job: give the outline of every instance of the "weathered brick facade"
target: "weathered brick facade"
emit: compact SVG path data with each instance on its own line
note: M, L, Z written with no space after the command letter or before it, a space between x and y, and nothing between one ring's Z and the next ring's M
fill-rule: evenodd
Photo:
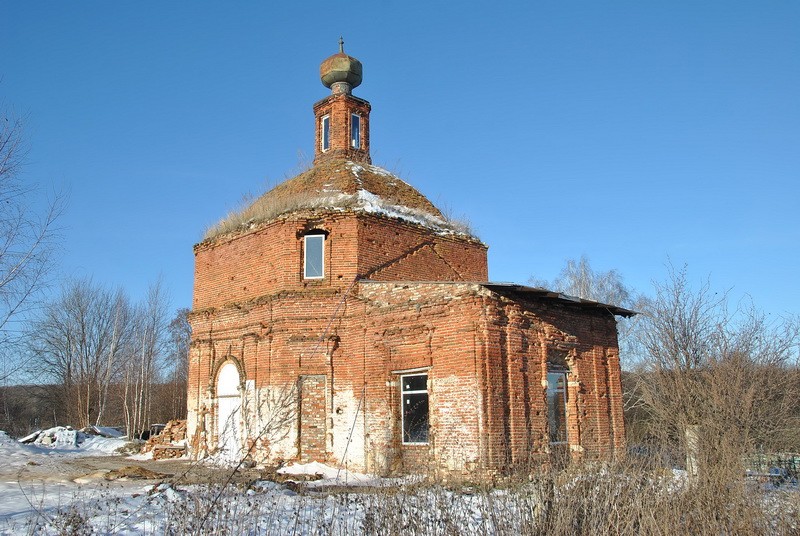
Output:
M486 246L474 237L452 228L430 202L401 180L369 164L368 103L349 94L360 81L360 63L357 75L322 70L323 81L333 78L334 94L315 105L317 156L314 168L272 190L253 205L267 210L233 230L212 234L194 248L196 258L188 400L190 441L195 455L213 452L223 444L217 381L224 364L234 362L239 375L234 456L249 455L256 459L319 460L377 474L440 469L449 473L506 472L540 465L557 455L604 459L622 451L624 435L615 314L630 314L624 310L526 287L488 283ZM308 277L303 268L315 254L304 250L308 234L323 234L321 277ZM564 378L563 391L548 390L548 371ZM566 440L554 440L553 429L562 421ZM322 116L329 117L326 145L321 140ZM355 135L348 120L356 112L361 118ZM342 53L333 59L354 60Z

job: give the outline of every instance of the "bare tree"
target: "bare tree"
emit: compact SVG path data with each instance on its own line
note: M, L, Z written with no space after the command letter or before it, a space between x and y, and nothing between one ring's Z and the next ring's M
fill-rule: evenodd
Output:
M792 371L800 337L800 323L796 317L771 320L748 302L731 311L727 293L714 293L707 280L695 289L689 284L686 268L678 270L670 267L667 281L655 284L655 296L644 311L641 335L646 357L636 389L649 416L651 433L664 445L672 445L685 453L688 469L698 469L708 475L727 472L741 474L744 456L759 447L774 449L789 446L799 395Z
M137 311L134 331L132 337L134 350L130 355L125 368L123 401L126 425L129 435L136 434L140 435L149 428L153 390L153 386L161 380L161 367L167 340L167 321L168 300L162 284L160 280L150 286L146 302Z
M130 435L140 434L148 428L154 396L154 387L164 380L165 355L167 347L168 303L161 281L150 286L146 300L134 306L122 290L111 291L88 280L76 280L65 284L59 296L42 308L30 326L27 339L29 373L38 377L40 382L59 402L68 423L82 427L109 421L118 423L124 420Z
M580 259L568 259L560 274L552 281L542 280L531 276L529 283L551 289L565 294L599 302L624 307L632 305L634 298L634 292L625 285L621 274L614 269L605 272L595 271L591 266L587 255L582 255Z
M627 308L637 311L647 306L648 298L626 285L620 272L615 269L603 272L594 270L587 256L583 254L578 260L569 259L557 277L550 281L531 276L528 284L553 290L568 295ZM619 344L623 366L628 367L638 362L642 354L639 344L640 339L636 334L640 324L638 316L628 318L617 318Z
M167 326L163 355L159 360L158 384L153 385L152 399L153 408L151 416L154 422L165 423L174 419L185 419L187 414L188 363L191 340L191 328L187 317L189 310L185 308L179 308Z
M31 198L34 188L21 182L20 175L26 154L23 132L23 122L8 111L0 115L0 348L8 352L12 343L18 342L21 331L14 323L38 302L39 293L46 284L53 265L53 252L57 245L57 235L54 225L63 207L63 198L59 196L41 210L34 208ZM4 354L4 368L0 372L0 378L6 378L11 372L6 367Z
M188 364L191 339L191 327L188 320L189 309L181 308L176 312L175 316L168 326L169 337L167 355L167 362L165 366L165 371L168 376L169 391L171 395L170 400L172 418L185 418L187 407L187 398Z
M31 325L26 338L30 358L28 372L40 378L40 382L51 386L69 422L82 427L98 423L103 415L109 399L109 388L118 378L120 367L130 349L131 306L123 290L112 291L95 284L90 280L74 280L64 285L59 296L43 307Z

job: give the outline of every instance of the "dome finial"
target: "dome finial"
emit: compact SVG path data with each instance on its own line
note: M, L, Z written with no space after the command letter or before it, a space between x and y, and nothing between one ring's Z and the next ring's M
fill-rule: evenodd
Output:
M333 94L350 94L352 89L358 86L362 80L362 65L358 60L344 53L344 40L340 35L339 42L339 52L331 56L323 61L320 67L320 74L322 83L331 90Z

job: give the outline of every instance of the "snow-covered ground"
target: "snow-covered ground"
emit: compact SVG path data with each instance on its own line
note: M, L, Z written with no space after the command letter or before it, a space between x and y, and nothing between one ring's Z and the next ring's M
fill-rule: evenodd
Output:
M412 479L382 479L314 463L282 467L274 477L278 482L259 478L232 480L233 470L214 459L198 466L187 460L140 461L142 456L125 457L115 451L126 444L125 439L87 436L74 443L68 438L46 444L21 444L0 431L0 534L389 534L519 534L532 532L533 527L542 528L542 507L548 488L531 485L501 489L481 488L450 489L439 485L420 485ZM569 506L556 512L571 514L583 508L600 509L600 521L618 509L615 503L609 512L602 511L604 498L617 497L620 489L645 483L669 501L672 493L680 494L685 480L682 475L665 475L666 482L634 480L621 473L599 471L562 482L553 498ZM766 532L796 531L800 504L797 489L763 494L763 510L767 515ZM210 476L201 484L177 470L200 472L204 467ZM583 499L574 499L574 493L589 494ZM144 476L147 480L133 480L125 477ZM119 478L108 480L114 472Z
M51 437L43 444L35 437L22 438L29 443L23 444L0 432L0 534L41 533L51 534L68 533L131 534L162 534L168 526L175 533L196 531L201 524L208 527L222 523L234 528L246 522L249 528L241 527L244 532L250 532L254 520L264 533L282 533L315 534L336 523L342 527L342 533L352 532L363 516L353 517L353 505L343 507L330 497L323 495L315 497L298 494L296 480L309 489L336 485L359 486L378 486L392 482L316 463L284 467L279 471L285 483L258 481L247 489L235 486L201 485L183 485L157 480L106 480L107 470L93 470L97 464L81 463L99 456L122 456L116 451L127 444L126 439L71 434L61 429L47 431L37 437ZM132 462L150 459L149 455L135 455L124 458ZM150 462L152 470L159 471L159 462ZM219 474L223 477L230 469L222 467ZM242 519L243 508L248 508L248 516ZM214 516L205 519L206 512L215 512Z
M95 481L90 487L78 484L70 478L70 472L64 469L65 461L82 456L106 456L115 455L118 449L125 446L127 441L123 439L88 436L78 445L66 440L55 442L49 446L38 444L21 444L0 430L0 532L11 534L16 533L17 529L38 514L46 517L59 508L69 504L78 497L86 498L101 492ZM122 489L141 485L128 482L108 482L104 494L117 488Z
M331 493L325 489L332 486L361 489L386 486L395 490L411 480L383 479L315 463L285 466L279 470L279 482L257 480L248 485L224 485L224 474L230 474L231 468L219 468L221 477L214 483L205 485L176 483L172 479L140 481L121 479L108 482L104 477L107 471L91 471L97 455L112 456L126 442L122 439L87 437L77 445L52 444L48 446L19 443L0 432L0 516L0 534L89 534L174 534L215 532L223 526L226 534L362 534L372 522L373 512L388 507L409 522L418 522L438 513L430 507L439 500L428 494L401 498L399 494L382 495L366 492ZM476 498L472 496L466 526L478 532L485 517ZM76 477L76 465L79 469L84 460L87 473ZM148 467L158 472L160 462L150 461ZM130 456L124 460L132 462L142 456ZM404 511L400 504L416 506ZM374 530L381 534L385 531L376 525Z

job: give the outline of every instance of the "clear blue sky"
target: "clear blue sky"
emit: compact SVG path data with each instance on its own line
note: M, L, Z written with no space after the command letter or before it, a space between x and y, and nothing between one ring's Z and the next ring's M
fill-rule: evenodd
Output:
M645 291L665 274L664 263L687 264L697 280L709 274L715 287L750 294L762 308L776 314L798 311L800 254L800 1L424 2L374 1L356 2L162 2L3 2L0 6L0 95L7 105L26 115L30 155L24 178L45 188L69 190L61 272L127 288L135 299L162 273L176 307L190 305L193 274L192 245L247 192L258 193L295 173L301 160L313 154L313 103L327 94L318 77L319 62L336 51L340 33L347 51L364 64L364 83L354 93L372 102L371 139L373 162L398 173L441 207L468 218L489 248L490 279L525 283L531 275L551 280L568 259L587 254L596 270L619 269L630 285Z

